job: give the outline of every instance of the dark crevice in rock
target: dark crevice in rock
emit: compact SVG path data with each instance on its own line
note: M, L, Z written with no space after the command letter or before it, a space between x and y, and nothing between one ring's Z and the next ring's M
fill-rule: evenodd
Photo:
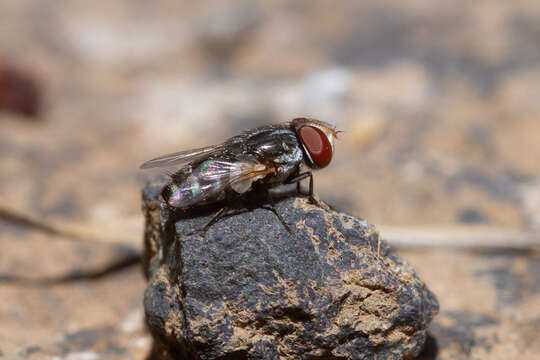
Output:
M308 354L306 358L306 360L341 360L348 359L347 357L341 356L336 356L331 354L331 350L327 350L319 354L314 355Z
M314 316L303 309L304 308L284 308L282 312L283 314L280 316L274 318L276 319L287 318L293 322L304 322L312 320Z
M245 350L238 350L229 354L216 358L218 360L245 360L249 359L248 354L249 353Z
M347 300L352 294L351 290L346 292L339 298L335 300L337 300L337 313L339 313Z
M373 292L369 295L370 297L374 291L380 291L386 294L390 295L394 293L395 293L395 291L391 289L389 289L382 285L378 284L375 284L363 282L359 285L362 286L364 288L369 290Z

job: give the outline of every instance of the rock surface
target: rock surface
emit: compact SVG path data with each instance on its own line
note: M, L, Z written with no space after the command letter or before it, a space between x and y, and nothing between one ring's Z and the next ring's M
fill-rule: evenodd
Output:
M398 258L382 242L380 257L377 253L378 235L373 226L347 214L312 205L304 197L288 196L276 201L275 208L293 230L290 235L268 204L250 202L250 208L245 208L245 203L234 204L225 217L209 228L203 238L201 231L219 209L220 205L186 212L171 212L158 200L161 183L148 185L143 193L146 219L145 254L145 268L150 280L145 295L146 322L155 340L153 359L275 359L282 358L339 359L412 358L418 355L426 339L426 329L438 310L438 301L409 265Z

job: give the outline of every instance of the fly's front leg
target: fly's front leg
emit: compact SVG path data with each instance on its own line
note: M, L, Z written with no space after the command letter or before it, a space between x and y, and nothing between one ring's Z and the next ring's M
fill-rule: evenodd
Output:
M309 199L312 204L314 204L318 205L318 203L315 199L313 195L313 177L312 173L308 171L297 175L289 180L285 183L290 184L297 183L297 190L300 194L300 181L309 177L310 181L309 182L309 194L308 192Z

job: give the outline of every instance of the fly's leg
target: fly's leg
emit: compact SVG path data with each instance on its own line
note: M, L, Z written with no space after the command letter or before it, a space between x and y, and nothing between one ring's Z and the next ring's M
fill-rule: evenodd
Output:
M202 231L201 236L204 238L208 229L223 217L226 209L226 207L224 207L220 209L214 216L204 227Z
M289 234L293 236L293 234L289 226L285 221L283 218L276 209L275 206L274 200L271 195L271 194L268 188L267 191L267 198L269 205L269 207L263 207L273 212L280 221L284 226Z
M308 171L297 175L287 181L287 184L291 184L296 183L297 185L297 190L299 194L300 192L300 181L309 177L310 181L309 182L309 192L308 194L310 203L320 206L320 205L313 195L313 177L312 173Z
M238 211L231 213L226 213L226 210L231 209L233 209L227 206L224 206L218 211L216 213L213 217L204 227L201 231L200 235L204 238L206 236L206 232L208 231L210 227L217 223L219 221L226 217L237 215L248 211L249 210L244 210Z
M285 221L283 218L275 208L276 207L270 206L269 207L265 207L267 210L272 211L284 226L287 231L290 234L288 235L293 235L293 234L289 226Z

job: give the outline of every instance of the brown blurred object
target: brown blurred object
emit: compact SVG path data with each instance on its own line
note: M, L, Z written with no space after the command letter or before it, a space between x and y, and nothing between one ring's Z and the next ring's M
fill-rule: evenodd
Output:
M353 119L350 134L347 140L349 140L355 148L363 150L378 142L384 134L388 125L388 121L380 114L376 112L365 111L363 114L360 114Z
M10 65L0 61L0 111L5 110L31 117L36 117L39 113L41 106L41 99L42 91L39 81L31 74L22 69L18 69Z

